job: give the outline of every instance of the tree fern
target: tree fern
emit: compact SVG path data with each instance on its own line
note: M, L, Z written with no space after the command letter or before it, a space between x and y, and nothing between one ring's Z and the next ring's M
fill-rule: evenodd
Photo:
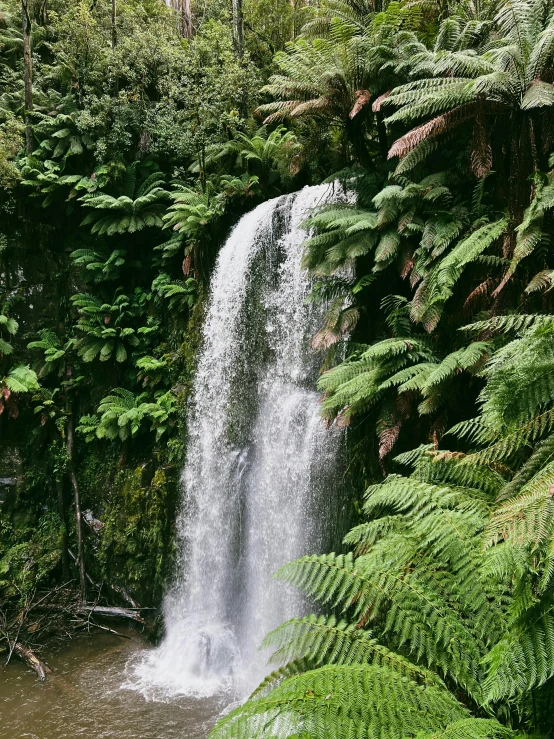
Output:
M425 687L384 667L375 665L330 666L288 678L266 697L256 698L221 721L211 735L215 739L261 736L274 738L303 736L312 739L342 739L362 735L375 738L388 736L409 737L419 732L446 726L465 717L466 711L446 690L435 686Z
M327 617L311 615L303 618L292 619L269 634L263 642L266 647L278 647L271 657L271 663L288 663L292 658L304 660L311 665L328 664L350 665L370 663L384 666L423 684L443 684L436 675L386 648L375 639L371 633L345 620L339 620L334 616Z

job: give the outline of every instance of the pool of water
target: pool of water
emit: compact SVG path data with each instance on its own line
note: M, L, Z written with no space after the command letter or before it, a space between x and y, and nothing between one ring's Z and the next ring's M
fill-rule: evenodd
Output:
M216 721L232 700L229 696L206 698L177 697L159 701L149 701L141 693L124 687L128 681L126 665L141 651L148 648L136 634L132 633L129 640L107 634L97 634L76 639L56 654L48 654L48 663L54 671L43 684L24 665L15 660L7 667L0 663L0 739L77 739L82 736L91 739L205 739Z

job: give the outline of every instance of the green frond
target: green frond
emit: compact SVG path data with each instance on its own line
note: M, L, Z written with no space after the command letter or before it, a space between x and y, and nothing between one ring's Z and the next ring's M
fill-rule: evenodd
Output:
M382 665L423 684L443 685L441 680L431 672L410 662L382 645L367 631L333 616L328 617L311 615L306 617L292 619L271 632L264 641L263 646L273 648L278 647L271 657L271 663L289 662L293 657L304 660L313 665L330 664L344 665L361 664L373 664Z
M475 718L466 718L453 723L444 728L434 731L416 734L415 739L510 739L519 736L516 732L493 719Z
M466 716L466 711L446 690L433 686L424 687L382 666L370 665L328 666L286 679L266 697L257 698L240 707L219 722L210 735L211 739L247 739L259 735L273 739L286 739L301 736L307 739L341 739L358 736L384 737L388 736L405 737L443 727Z
M554 675L554 606L547 599L546 603L533 609L511 627L507 634L492 649L483 662L488 671L488 676L485 682L485 689L488 702L495 702L523 694L543 684Z
M26 393L35 391L39 389L38 379L36 373L27 365L17 365L10 370L6 376L2 378L2 382L11 392L18 393Z

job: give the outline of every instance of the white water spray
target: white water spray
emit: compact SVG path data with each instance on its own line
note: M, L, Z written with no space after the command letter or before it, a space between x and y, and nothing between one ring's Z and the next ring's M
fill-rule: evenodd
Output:
M319 360L309 348L309 340L318 326L323 309L306 303L310 283L301 268L302 246L307 234L300 226L311 208L334 197L330 186L317 186L264 203L241 219L220 253L213 276L201 351L188 418L189 435L183 479L184 501L178 524L179 542L178 580L164 603L166 635L160 647L133 664L133 685L151 698L163 698L179 694L205 696L229 690L241 695L253 687L266 672L265 659L256 651L269 630L305 609L298 592L271 578L280 566L304 554L322 550L329 535L331 491L340 436L336 430L325 430L318 413L319 396L314 390Z

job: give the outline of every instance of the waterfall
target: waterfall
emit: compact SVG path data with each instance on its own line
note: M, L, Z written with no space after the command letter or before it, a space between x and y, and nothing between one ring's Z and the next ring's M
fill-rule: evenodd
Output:
M311 285L301 267L302 245L307 235L300 225L312 207L337 197L331 186L316 186L263 203L241 219L220 252L212 280L202 344L188 416L187 454L182 479L184 500L178 523L179 549L177 581L164 602L166 634L162 644L133 665L135 686L151 697L181 694L206 696L230 689L241 696L266 673L266 656L257 652L264 635L283 621L306 610L301 594L271 578L281 565L307 553L322 551L328 542L332 520L334 480L340 432L325 428L318 413L319 396L315 389L319 360L308 344L325 310L306 301Z

